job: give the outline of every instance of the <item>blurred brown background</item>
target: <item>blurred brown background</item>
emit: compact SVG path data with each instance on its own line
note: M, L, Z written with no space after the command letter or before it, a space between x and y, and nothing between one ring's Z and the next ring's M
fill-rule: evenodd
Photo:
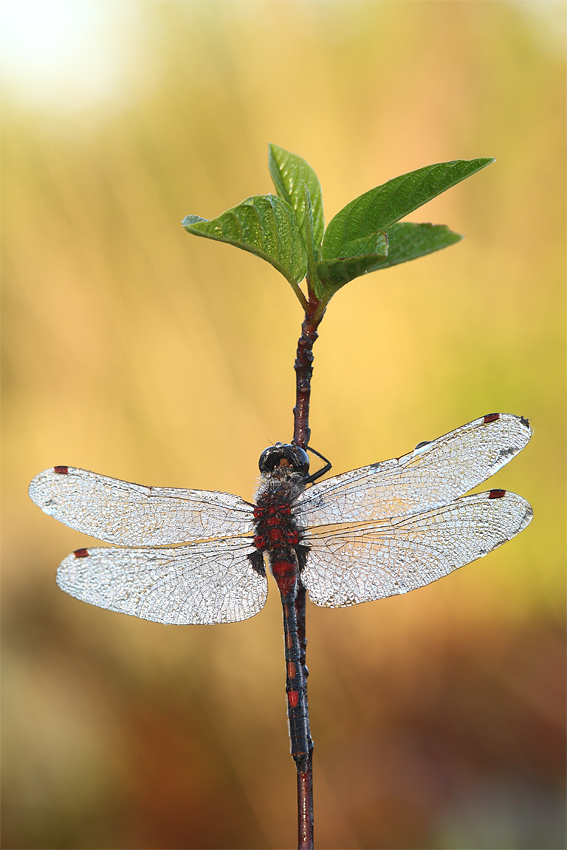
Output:
M274 582L265 611L246 623L211 627L165 627L92 608L60 593L53 578L62 556L90 541L42 514L27 498L28 480L48 465L71 464L139 483L224 490L252 498L260 450L275 441L291 438L295 348L302 313L288 285L271 267L251 255L185 234L179 222L188 212L211 218L251 194L271 192L266 147L271 140L307 158L321 178L328 220L353 197L399 174L441 160L493 155L498 161L410 218L447 224L467 238L447 251L352 282L332 302L316 347L312 415L313 445L332 459L335 473L402 453L483 414L498 410L528 416L536 432L528 449L488 485L518 491L532 502L536 518L528 530L496 553L419 592L346 610L308 609L310 695L315 751L316 840L326 848L563 848L564 708L564 43L565 5L558 2L238 2L8 3L5 8L4 169L4 651L3 848L281 848L295 845L295 779L286 732L281 614Z

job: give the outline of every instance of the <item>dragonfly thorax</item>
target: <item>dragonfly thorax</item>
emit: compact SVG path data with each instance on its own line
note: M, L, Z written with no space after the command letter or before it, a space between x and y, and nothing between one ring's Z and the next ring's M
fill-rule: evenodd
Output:
M307 454L296 446L279 443L264 450L260 458L259 465L262 475L256 496L256 506L254 510L255 529L256 533L254 543L260 551L296 546L299 542L299 533L292 514L292 506L304 489L309 469L309 460Z

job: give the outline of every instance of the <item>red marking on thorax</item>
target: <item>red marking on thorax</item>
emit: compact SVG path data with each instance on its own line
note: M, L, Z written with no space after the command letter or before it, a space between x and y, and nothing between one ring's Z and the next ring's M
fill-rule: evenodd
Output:
M53 469L54 473L61 474L68 474L68 467L66 466L55 466Z
M88 557L89 553L87 549L86 548L82 548L77 550L73 553L76 558L81 558Z
M294 662L288 662L287 665L287 676L290 678L295 678L296 674L296 667Z
M494 489L489 491L489 499L495 499L504 497L506 495L506 491L502 489Z
M254 507L254 516L256 523L256 535L254 539L254 544L258 550L262 552L268 549L289 547L297 545L299 541L299 535L291 516L291 508L287 501L278 502L265 499Z
M500 414L498 413L492 413L494 414L489 414L484 417L483 422L484 424L488 424L492 422L496 421L500 418Z

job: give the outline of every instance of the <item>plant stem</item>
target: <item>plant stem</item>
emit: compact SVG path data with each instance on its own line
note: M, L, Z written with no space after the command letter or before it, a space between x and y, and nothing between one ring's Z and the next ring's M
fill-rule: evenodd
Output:
M294 443L304 449L309 443L310 434L309 421L309 412L312 374L313 370L313 346L318 336L317 329L324 314L324 305L310 292L309 302L306 309L300 337L298 343L296 360L294 366L296 373L296 404L294 408ZM313 747L312 744L306 762L297 765L298 811L298 850L313 850L314 841L312 757ZM308 675L306 664L306 589L299 581L295 604L295 611L303 672L305 682Z
M311 296L306 310L301 333L298 343L296 360L294 366L296 373L296 405L293 410L294 418L294 443L304 449L309 443L310 434L309 421L309 410L311 387L311 381L313 369L312 365L314 357L312 351L314 343L318 337L317 328L324 314L321 310L319 300Z

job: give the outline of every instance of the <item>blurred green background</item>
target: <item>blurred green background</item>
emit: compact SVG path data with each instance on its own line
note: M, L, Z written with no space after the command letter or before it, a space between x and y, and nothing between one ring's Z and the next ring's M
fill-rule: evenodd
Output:
M187 235L179 223L189 212L210 218L252 194L271 192L266 147L272 141L306 158L321 177L328 221L349 199L397 175L436 161L494 155L497 162L410 217L449 225L467 239L444 252L356 280L333 299L316 346L311 421L313 446L332 459L335 473L403 453L481 415L497 410L529 416L535 431L531 446L488 485L518 491L532 502L536 518L528 530L496 553L419 592L346 610L307 609L317 845L329 848L556 848L564 846L564 450L565 4L558 2L407 2L8 2L4 7L4 297L3 848L282 848L295 843L295 778L287 737L280 607L274 583L265 611L246 623L209 627L165 627L89 607L59 592L54 569L67 553L91 541L44 516L27 498L28 480L45 467L65 463L146 484L225 490L252 498L260 450L292 435L293 363L302 312L285 279L253 255Z

